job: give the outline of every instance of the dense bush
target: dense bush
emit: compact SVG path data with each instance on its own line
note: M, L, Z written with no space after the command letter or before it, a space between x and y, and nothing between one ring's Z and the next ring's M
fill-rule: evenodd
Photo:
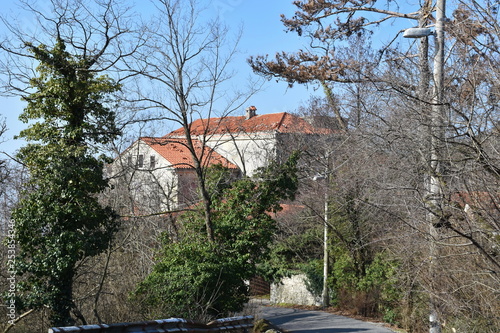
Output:
M247 298L247 287L244 281L245 273L241 268L241 263L227 256L228 254L215 243L207 242L205 238L198 235L186 235L180 242L174 242L165 237L162 252L152 272L139 286L135 294L136 300L140 301L142 308L149 312L145 316L153 318L176 317L189 318L204 321L210 318L228 315L231 312L240 310Z

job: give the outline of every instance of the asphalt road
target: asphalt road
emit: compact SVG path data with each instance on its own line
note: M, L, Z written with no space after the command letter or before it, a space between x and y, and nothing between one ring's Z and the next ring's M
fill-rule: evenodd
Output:
M320 311L310 311L287 308L265 307L260 307L259 317L266 319L275 325L291 333L393 333L394 331L384 327L380 324L361 321Z

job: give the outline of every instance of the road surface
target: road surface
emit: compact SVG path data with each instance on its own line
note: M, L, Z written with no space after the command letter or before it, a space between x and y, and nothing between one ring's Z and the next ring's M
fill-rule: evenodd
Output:
M275 325L291 333L394 333L395 331L385 327L381 324L361 321L321 311L315 311L301 310L289 308L268 307L262 306L259 311L258 317L266 319Z

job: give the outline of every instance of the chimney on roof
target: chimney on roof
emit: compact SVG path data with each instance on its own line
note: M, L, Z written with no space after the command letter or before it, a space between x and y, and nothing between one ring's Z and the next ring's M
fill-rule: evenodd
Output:
M256 116L256 112L257 108L255 106L251 106L247 108L246 109L246 120L250 119L251 118Z

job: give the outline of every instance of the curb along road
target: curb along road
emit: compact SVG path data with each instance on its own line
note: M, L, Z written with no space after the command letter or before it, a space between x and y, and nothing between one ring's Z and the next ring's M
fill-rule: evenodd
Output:
M262 306L259 310L258 317L269 320L272 324L290 333L394 333L395 331L385 327L381 324L362 321L321 311L316 311L302 310L290 308L270 307Z

